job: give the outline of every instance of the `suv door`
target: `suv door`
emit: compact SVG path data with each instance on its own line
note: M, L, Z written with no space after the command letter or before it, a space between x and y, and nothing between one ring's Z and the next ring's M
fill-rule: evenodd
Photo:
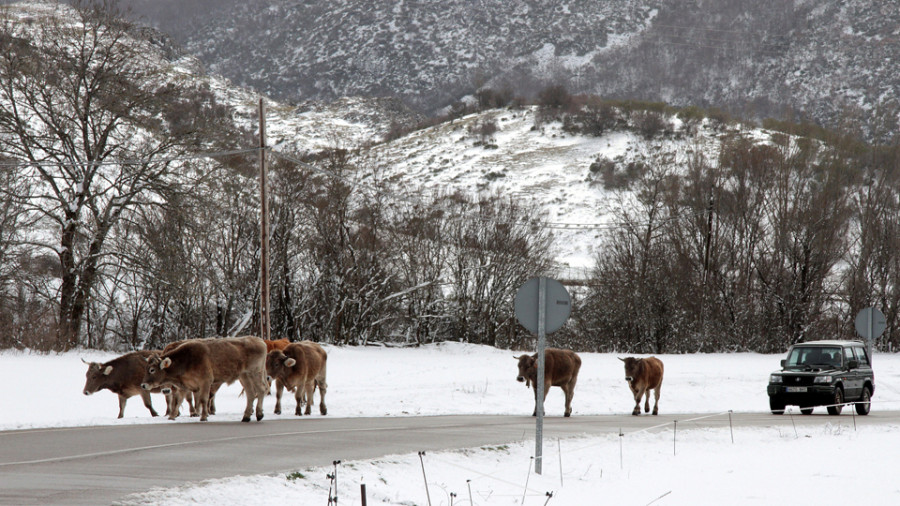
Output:
M859 362L859 368L854 371L859 379L860 385L861 389L867 380L871 382L874 386L874 373L872 369L871 364L866 348L862 345L853 346L854 352Z
M853 347L848 346L843 348L843 366L846 371L843 376L844 394L845 399L852 401L858 398L862 393L862 389L864 382L864 375L860 372L861 362L854 352ZM860 367L849 369L850 360L855 360L860 363Z

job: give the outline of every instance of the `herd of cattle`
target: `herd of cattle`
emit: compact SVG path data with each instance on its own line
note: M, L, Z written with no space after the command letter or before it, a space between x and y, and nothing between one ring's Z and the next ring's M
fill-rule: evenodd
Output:
M328 414L324 399L327 390L326 375L327 354L321 346L311 341L291 342L286 339L266 340L252 336L192 339L171 343L162 350L130 352L104 363L89 362L83 394L90 395L105 388L119 395L119 418L123 418L127 399L138 394L153 417L158 416L151 402L150 393L163 393L167 404L166 415L173 420L179 416L181 406L187 401L191 416L199 416L202 422L215 413L215 394L222 385L240 381L247 402L242 421L249 422L254 412L258 421L263 418L263 398L270 393L271 383L276 385L275 414L281 414L281 398L285 389L294 393L296 402L295 415L310 414L315 390L319 390L319 410L322 415ZM644 412L650 412L649 401L651 389L656 397L652 415L657 415L664 365L656 357L642 358L624 358L625 376L636 402L632 415L640 415L640 399L645 396ZM545 350L544 400L551 386L561 387L565 394L565 417L571 416L574 390L581 364L581 358L571 350L550 348ZM517 380L534 389L535 407L533 415L537 415L537 354L517 356L519 370Z

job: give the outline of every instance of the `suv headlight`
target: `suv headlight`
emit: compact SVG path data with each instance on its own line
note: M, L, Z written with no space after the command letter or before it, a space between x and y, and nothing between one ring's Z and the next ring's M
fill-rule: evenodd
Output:
M774 384L778 384L783 383L783 377L780 375L772 374L774 375L770 375L769 382Z
M818 376L814 378L814 383L831 383L833 379L831 375L826 375L828 376Z

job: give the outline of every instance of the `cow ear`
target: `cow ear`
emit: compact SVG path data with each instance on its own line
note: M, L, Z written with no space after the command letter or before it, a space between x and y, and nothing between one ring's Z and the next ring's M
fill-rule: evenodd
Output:
M295 359L291 358L287 358L284 363L285 366L288 367L292 367L297 363Z
M160 369L165 369L171 366L172 362L171 358L167 357L160 362Z
M103 375L108 376L112 372L113 368L114 367L110 365L105 368L103 372Z

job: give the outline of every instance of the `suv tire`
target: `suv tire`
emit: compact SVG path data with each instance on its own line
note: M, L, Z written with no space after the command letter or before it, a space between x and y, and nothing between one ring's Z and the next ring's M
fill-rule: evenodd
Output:
M834 395L832 402L833 405L827 406L827 410L830 415L840 415L843 408L843 392L841 387L837 387L835 390Z
M857 414L865 416L869 414L871 406L870 401L871 395L869 387L864 387L862 394L859 401L855 406Z
M802 415L810 415L813 413L814 407L809 407L801 406L800 411Z
M770 410L773 415L782 415L785 410L785 404L783 401L779 400L774 397L770 397Z

